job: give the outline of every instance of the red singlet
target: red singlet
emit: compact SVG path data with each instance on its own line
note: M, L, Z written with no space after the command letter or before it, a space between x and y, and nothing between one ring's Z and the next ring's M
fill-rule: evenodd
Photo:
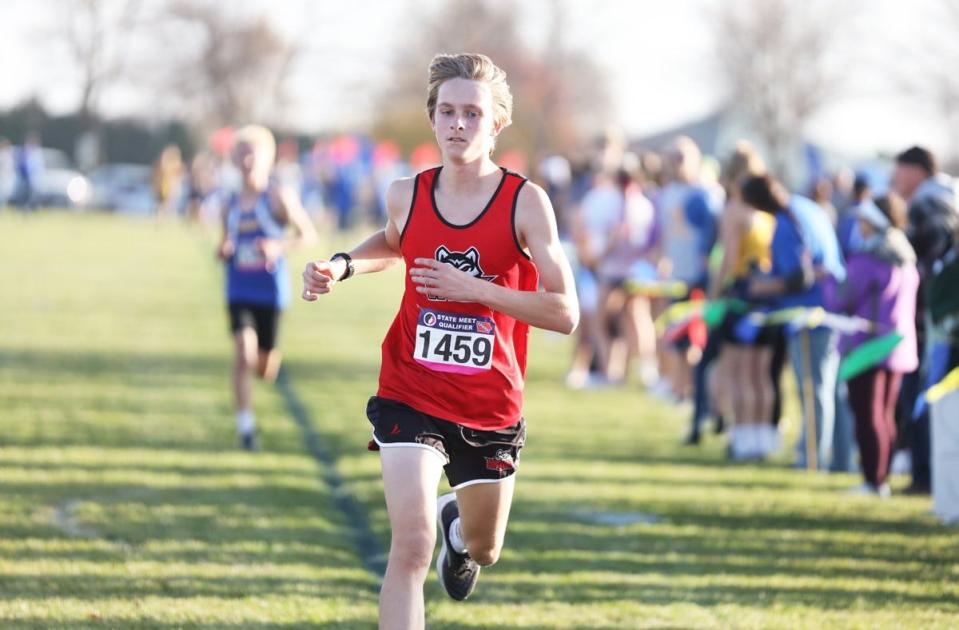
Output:
M441 167L422 172L416 177L410 213L401 236L401 251L407 267L405 292L397 315L383 343L378 396L405 403L421 412L475 429L495 431L520 421L526 364L528 325L480 304L447 301L417 292L408 272L416 258L435 258L488 281L516 290L537 291L539 277L535 266L518 244L514 225L517 197L526 179L503 168L500 184L484 210L470 224L459 226L447 222L436 208L434 192Z

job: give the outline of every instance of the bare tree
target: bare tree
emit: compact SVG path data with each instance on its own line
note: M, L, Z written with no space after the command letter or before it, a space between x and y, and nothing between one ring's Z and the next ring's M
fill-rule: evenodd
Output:
M712 16L715 21L715 47L719 76L727 92L730 105L755 131L769 152L770 161L780 174L787 176L791 155L801 140L806 125L823 107L837 96L839 77L828 61L840 21L834 11L815 3L786 0L750 0L742 2L727 2Z
M73 63L79 70L76 74L80 81L80 96L77 112L87 125L93 125L98 117L99 98L108 85L124 76L128 69L128 48L141 15L141 0L72 0L56 4L60 16L58 32L66 46Z
M391 83L381 98L390 106L381 110L373 128L376 135L393 137L407 148L432 139L425 120L427 65L435 53L474 52L487 54L506 71L514 97L513 127L499 139L500 149L517 148L534 158L553 151L571 150L588 134L602 128L609 115L610 103L605 78L589 56L567 46L563 37L565 16L563 4L555 0L546 5L550 29L546 48L540 52L525 46L514 4L476 0L445 3L437 13L415 16L409 24L419 25L419 31L405 33L392 62Z
M947 58L936 68L937 75L938 97L936 101L939 111L943 116L948 127L950 144L951 149L948 154L946 166L953 173L959 172L959 77L954 69L959 67L959 47L955 35L959 30L959 0L943 0L947 7L949 30L948 44L944 44L942 51Z
M898 66L893 72L895 81L903 92L917 101L928 110L941 118L948 136L949 148L944 160L946 168L954 172L959 168L959 74L955 71L959 64L959 41L955 38L959 29L959 0L940 0L932 5L923 5L927 12L922 16L928 27L923 30L927 41L921 46L902 46L897 52Z
M161 83L165 92L175 101L186 106L181 108L193 123L204 129L253 121L275 122L287 101L287 82L294 64L302 48L294 39L281 34L264 15L244 16L236 11L236 5L208 0L176 0L167 6L165 13L169 29L166 42L170 54L164 56L165 77Z

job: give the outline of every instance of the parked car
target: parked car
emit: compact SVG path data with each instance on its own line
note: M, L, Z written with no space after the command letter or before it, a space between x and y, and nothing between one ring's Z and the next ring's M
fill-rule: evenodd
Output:
M43 167L33 185L29 201L32 205L40 207L56 207L80 209L88 205L91 193L91 186L89 180L81 173L74 168L66 154L60 150L48 148L42 148Z
M150 166L130 163L113 163L103 165L93 170L89 176L92 187L90 206L94 208L141 215L151 214L156 205L152 184L152 170Z

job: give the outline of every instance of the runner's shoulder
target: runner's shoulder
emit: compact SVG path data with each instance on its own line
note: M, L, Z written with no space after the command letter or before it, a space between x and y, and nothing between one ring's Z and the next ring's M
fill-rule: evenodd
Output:
M297 199L297 193L293 188L285 184L276 183L267 189L270 210L273 215L282 222L285 223L289 220L289 214L290 206L294 204Z
M415 177L405 177L394 180L388 188L386 195L386 204L389 215L393 218L401 218L406 216L410 209L415 183Z
M552 216L552 206L549 197L543 188L528 179L519 191L516 203L516 220L523 223L527 220L538 221L544 218Z

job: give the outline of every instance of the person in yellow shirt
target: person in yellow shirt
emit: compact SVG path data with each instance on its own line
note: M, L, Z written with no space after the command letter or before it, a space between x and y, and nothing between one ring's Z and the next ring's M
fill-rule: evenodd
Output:
M778 448L778 432L770 423L773 410L775 391L770 376L773 353L772 336L763 330L754 338L745 338L738 333L736 324L747 315L731 315L716 333L722 336L717 367L713 373L713 389L718 410L730 424L730 455L735 459L763 458ZM749 144L740 142L728 164L726 187L729 195L721 218L720 241L724 252L719 272L713 276L710 288L710 299L726 296L744 298L750 277L755 273L768 272L771 267L771 246L776 223L774 216L757 210L744 203L739 192L739 182L746 175L762 174L766 169L762 161Z

